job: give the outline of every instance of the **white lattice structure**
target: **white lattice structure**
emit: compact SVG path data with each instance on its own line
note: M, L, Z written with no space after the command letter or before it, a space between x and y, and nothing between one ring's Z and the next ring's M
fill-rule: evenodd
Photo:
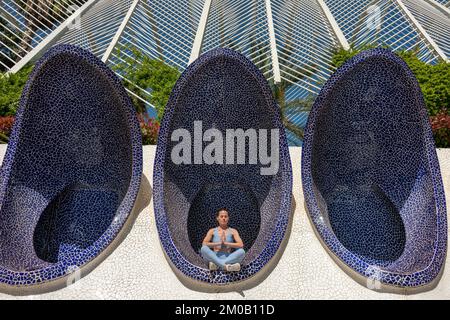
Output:
M315 96L334 69L331 62L332 50L339 47L349 49L351 45L375 44L388 46L395 50L415 50L420 59L428 63L450 62L450 0L214 0L0 0L0 66L3 71L16 72L26 64L34 61L50 46L57 43L72 43L88 49L112 67L126 58L134 59L124 48L134 47L150 58L159 58L182 71L202 53L217 47L228 47L239 51L251 59L269 80L286 86L286 99L291 100ZM301 125L305 123L307 114L293 112L288 115L293 122ZM152 93L146 88L137 88L142 94L129 93L147 103ZM123 80L130 82L125 74L118 74ZM141 62L135 59L134 63L138 66Z

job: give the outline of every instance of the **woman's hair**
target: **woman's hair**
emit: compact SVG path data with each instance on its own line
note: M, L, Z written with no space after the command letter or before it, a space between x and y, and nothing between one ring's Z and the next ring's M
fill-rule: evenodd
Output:
M219 208L216 212L216 218L218 217L220 212L222 211L226 211L228 214L229 216L229 212L227 208L225 207L221 207L223 208Z

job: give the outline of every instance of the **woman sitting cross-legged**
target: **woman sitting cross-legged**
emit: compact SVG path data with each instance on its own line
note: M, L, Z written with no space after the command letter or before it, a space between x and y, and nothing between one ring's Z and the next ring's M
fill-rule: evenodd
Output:
M245 253L242 240L239 235L238 230L228 227L229 215L227 208L222 208L217 211L216 216L219 226L208 231L206 236L203 241L201 251L202 258L208 262L209 262L209 270L216 270L219 268L226 271L240 271L240 262L244 259Z

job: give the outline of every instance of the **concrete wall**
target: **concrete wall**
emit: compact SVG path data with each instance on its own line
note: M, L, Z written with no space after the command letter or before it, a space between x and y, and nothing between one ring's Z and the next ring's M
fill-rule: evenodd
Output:
M446 266L442 279L434 290L419 294L406 296L402 295L378 293L361 286L343 272L331 259L314 234L304 208L300 169L301 147L290 147L293 168L294 186L293 191L296 204L290 237L284 253L275 269L258 286L243 292L215 293L204 293L188 289L177 279L165 258L160 245L153 212L153 201L141 212L129 234L113 253L89 274L73 284L60 290L40 295L16 297L0 293L0 299L200 299L204 300L227 299L431 299L450 299L450 259L448 254ZM450 149L437 149L447 200L450 193ZM144 175L152 185L153 162L156 148L152 146L144 146ZM7 145L0 145L0 159L3 159ZM447 211L449 212L449 201L447 201Z

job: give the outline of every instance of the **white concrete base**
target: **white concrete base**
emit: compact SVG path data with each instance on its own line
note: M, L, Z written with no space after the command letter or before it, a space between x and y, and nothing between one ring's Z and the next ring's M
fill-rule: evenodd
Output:
M113 253L89 274L74 284L60 290L39 295L20 297L0 294L0 299L178 299L200 299L204 300L227 299L450 299L450 255L447 255L447 261L443 276L436 288L431 291L413 295L401 295L375 292L357 283L338 267L322 246L316 237L305 212L300 169L301 147L290 147L293 170L294 186L293 193L296 204L290 237L282 257L271 273L258 285L243 292L207 293L190 290L179 281L166 260L159 241L153 211L153 200L139 215L130 233ZM447 198L450 193L450 149L437 149ZM153 162L156 148L152 146L144 146L144 174L152 185ZM0 145L0 160L2 160L6 150L6 145ZM447 211L450 212L450 202L447 200Z

